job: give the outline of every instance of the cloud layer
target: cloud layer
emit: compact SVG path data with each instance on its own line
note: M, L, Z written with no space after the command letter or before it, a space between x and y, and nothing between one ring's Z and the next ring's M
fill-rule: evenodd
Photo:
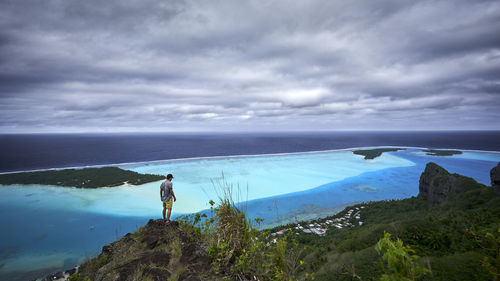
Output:
M0 2L0 129L5 132L92 131L284 130L381 129L500 129L500 1L298 1L230 1L175 0L163 1L141 0L115 1L5 0Z

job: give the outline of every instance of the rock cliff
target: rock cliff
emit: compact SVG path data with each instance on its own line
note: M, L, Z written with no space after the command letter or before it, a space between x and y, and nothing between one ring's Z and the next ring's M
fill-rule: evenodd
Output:
M104 246L100 255L84 264L80 267L79 276L88 276L92 281L109 280L117 281L140 280L207 280L209 274L210 264L205 245L194 237L190 237L187 233L180 229L178 222L173 222L167 225L161 220L150 220L147 225L133 234L127 234L121 239L111 244Z
M421 175L419 185L419 195L423 195L427 197L430 206L436 206L447 200L450 196L470 190L479 187L485 187L474 180L475 179L456 174L451 174L446 170L440 166L430 161Z

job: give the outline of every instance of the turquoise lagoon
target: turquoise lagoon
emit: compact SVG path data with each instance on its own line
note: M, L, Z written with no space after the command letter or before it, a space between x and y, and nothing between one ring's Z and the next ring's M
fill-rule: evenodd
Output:
M426 163L433 161L452 172L469 176L484 184L489 185L489 172L500 160L500 152L466 151L462 154L444 157L426 155L418 148L409 148L402 151L387 153L373 160L366 160L348 150L274 155L248 156L190 159L118 165L122 168L144 173L174 174L174 189L177 199L174 208L174 215L203 211L207 209L209 200L218 200L218 184L222 181L232 184L235 198L251 218L264 218L264 227L330 215L350 204L366 201L407 198L418 194L418 181ZM80 189L51 186L31 185L0 186L0 221L2 228L0 235L0 280L25 280L69 268L97 254L102 246L142 226L151 218L161 218L161 203L159 199L159 181L145 185L95 189Z

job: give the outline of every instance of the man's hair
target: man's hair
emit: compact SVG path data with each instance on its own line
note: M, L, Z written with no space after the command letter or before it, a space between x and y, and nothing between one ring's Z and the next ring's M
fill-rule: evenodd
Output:
M168 174L166 177L166 179L172 179L173 177L173 175L172 174Z

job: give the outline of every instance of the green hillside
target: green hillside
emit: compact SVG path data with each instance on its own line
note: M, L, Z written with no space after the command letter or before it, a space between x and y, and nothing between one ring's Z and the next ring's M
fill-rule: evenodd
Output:
M330 227L324 236L298 232L297 238L306 251L303 258L306 265L304 272L315 272L317 280L378 280L383 273L380 254L375 250L375 245L383 236L385 232L391 233L394 238L398 238L418 256L417 263L431 271L420 280L497 280L492 272L500 273L499 247L500 237L500 196L494 192L493 188L482 185L469 178L454 174L450 174L435 164L429 163L428 168L438 168L442 171L433 175L430 184L433 190L427 192L434 197L435 193L444 194L443 187L447 190L453 190L445 184L451 181L458 191L457 194L449 193L443 203L431 208L426 194L422 192L425 179L429 177L427 170L422 174L420 187L421 191L418 197L400 200L372 202L349 207L335 216L307 223L319 223L344 217L349 210L359 209L359 217L362 225L354 218L349 219L354 226L340 229ZM488 264L492 265L495 269L489 268Z
M500 196L496 195L491 188L479 186L475 189L458 195L439 206L429 209L426 198L422 196L402 200L375 202L352 207L365 206L360 212L364 225L341 229L331 229L322 237L312 234L301 233L298 238L300 244L308 248L304 260L307 265L307 271L316 273L316 280L377 280L383 272L379 264L380 256L375 250L375 245L383 235L385 231L402 240L404 244L414 250L423 266L430 266L433 277L425 280L494 280L482 263L486 257L495 258L490 252L494 245L489 245L485 239L487 233L499 235L497 231L500 227Z

